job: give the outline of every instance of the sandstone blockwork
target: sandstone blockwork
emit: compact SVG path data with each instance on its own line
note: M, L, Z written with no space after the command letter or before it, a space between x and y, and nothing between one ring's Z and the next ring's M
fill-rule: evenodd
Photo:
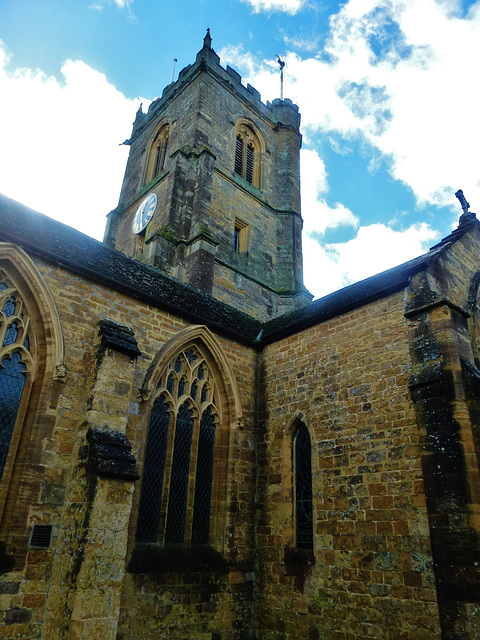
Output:
M130 159L118 209L111 214L105 245L0 196L0 638L46 640L472 640L480 638L480 353L480 225L473 216L424 256L309 304L301 279L301 223L298 194L299 115L288 100L265 105L252 87L244 88L236 71L221 68L207 36L203 51L147 114L137 113ZM142 233L132 233L132 221L141 200L154 190L160 207Z

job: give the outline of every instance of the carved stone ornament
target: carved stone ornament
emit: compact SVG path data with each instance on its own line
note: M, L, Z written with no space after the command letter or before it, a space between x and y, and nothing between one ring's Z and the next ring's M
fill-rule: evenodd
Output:
M65 381L67 374L67 370L64 364L62 363L57 365L56 364L55 372L53 378L55 380L59 380L63 382Z
M240 131L239 131L242 136L247 139L251 138L252 136L251 132L246 128L241 128Z

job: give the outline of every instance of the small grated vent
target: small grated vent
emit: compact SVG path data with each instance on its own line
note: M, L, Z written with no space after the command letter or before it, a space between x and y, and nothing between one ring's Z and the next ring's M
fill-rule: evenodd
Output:
M40 525L36 524L38 525L34 525L30 542L30 546L35 547L48 547L50 544L52 529L52 525Z

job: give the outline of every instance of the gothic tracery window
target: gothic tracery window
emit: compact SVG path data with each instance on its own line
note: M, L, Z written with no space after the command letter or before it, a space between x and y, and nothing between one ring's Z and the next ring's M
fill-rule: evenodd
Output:
M30 352L29 329L29 318L21 298L16 290L3 273L0 273L0 479L3 475L12 438L20 407L29 369L32 361Z
M296 543L296 547L311 548L313 545L313 513L312 490L311 451L311 442L309 433L307 427L302 423L300 423L294 435L293 446L294 470L295 512L295 521Z
M207 544L209 540L216 428L219 421L219 409L216 403L216 385L209 368L199 350L190 346L172 360L161 376L155 395L150 416L142 481L137 531L137 542L156 542L170 544Z

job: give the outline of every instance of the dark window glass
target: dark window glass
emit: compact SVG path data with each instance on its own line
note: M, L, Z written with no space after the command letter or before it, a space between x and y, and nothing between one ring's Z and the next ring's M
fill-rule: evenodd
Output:
M196 381L194 381L191 387L191 391L190 394L193 400L195 401L197 398L198 389L198 385Z
M178 397L184 396L186 387L186 382L184 378L182 378L179 383L178 388Z
M197 359L197 356L193 349L188 349L184 354L186 358L190 365Z
M153 405L148 433L137 529L137 541L142 542L157 542L169 544L207 544L209 536L213 467L213 453L215 438L215 408L208 401L209 407L202 413L201 408L213 395L213 387L209 380L209 369L201 360L196 368L194 364L199 359L199 353L193 348L188 348L174 359L166 380L162 377L157 388L164 384L166 388ZM192 450L196 452L196 457L192 460ZM187 505L192 508L187 517ZM169 397L174 403L167 404Z
M311 453L311 446L310 437L306 426L302 424L298 429L295 436L294 443L295 483L295 502L296 524L296 543L297 547L304 547L311 548L313 545L313 515L312 492Z
M162 394L154 403L150 419L143 476L137 531L137 540L141 542L156 542L158 537L158 531L161 503L166 449L170 416L165 399Z
M193 427L193 412L186 402L180 408L177 415L171 475L168 508L165 538L166 543L184 543L186 506Z
M21 361L21 356L17 353L13 353L10 358L5 358L0 364L0 479L3 474L7 455L18 411L25 382L25 366Z
M239 253L240 251L240 236L241 230L235 226L234 231L233 248L235 253Z
M7 285L0 280L0 290L6 290L8 288Z
M16 305L15 298L12 296L5 304L3 310L4 315L7 317L11 316L15 314Z
M17 341L18 334L17 323L13 322L8 326L6 332L3 346L7 346L13 344Z
M199 441L197 461L192 532L192 544L207 544L209 537L210 509L213 471L213 462L215 435L215 423L211 408L207 408L203 414L200 423Z

